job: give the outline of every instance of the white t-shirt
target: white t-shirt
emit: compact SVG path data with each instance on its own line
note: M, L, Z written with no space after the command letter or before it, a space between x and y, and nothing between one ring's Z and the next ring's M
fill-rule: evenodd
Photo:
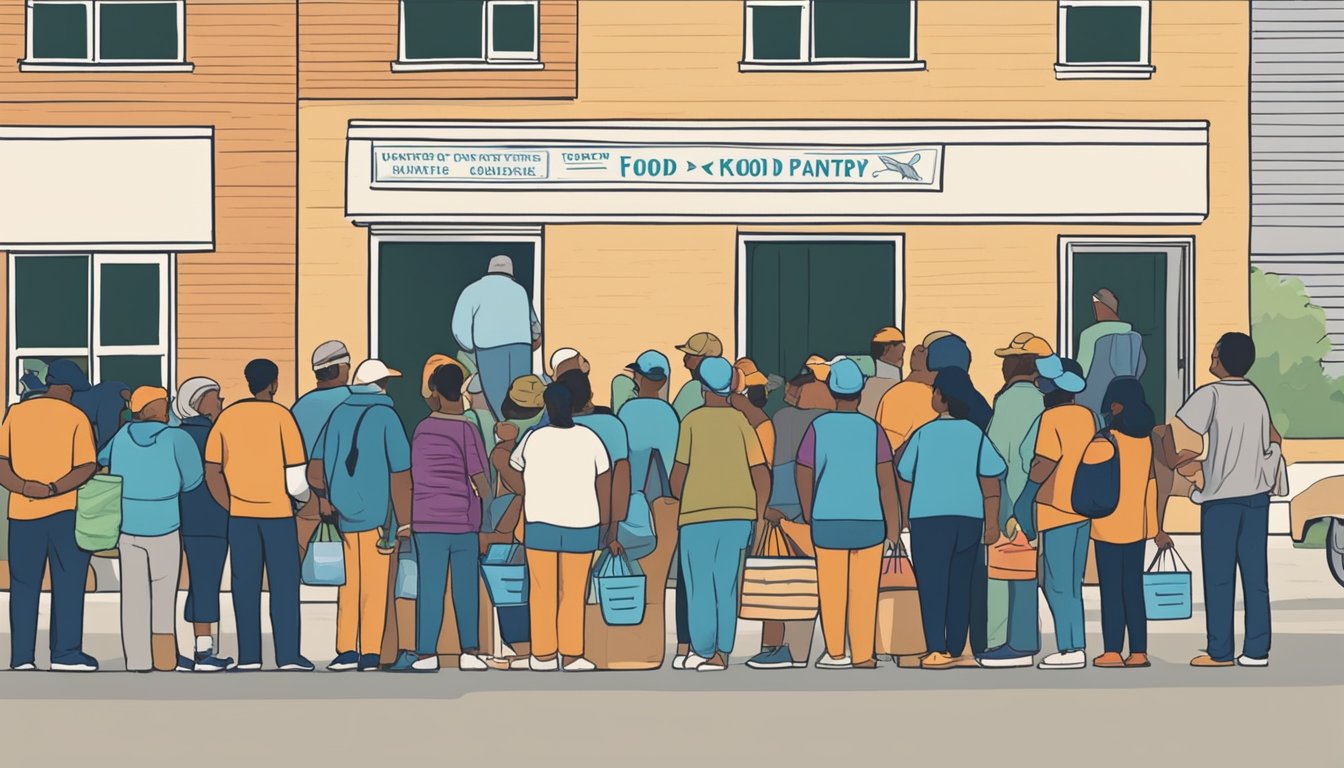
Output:
M510 457L510 465L523 473L525 490L524 505L525 522L542 523L569 528L585 528L600 525L600 512L596 489L596 478L611 468L604 444L593 431L581 425L566 428L548 426L531 430L522 439Z
M1190 429L1205 438L1206 455L1203 461L1204 484L1200 501L1210 501L1247 497L1268 492L1275 488L1281 456L1280 446L1271 443L1271 420L1267 405L1261 393L1250 381L1238 379L1214 382L1196 390L1175 416Z

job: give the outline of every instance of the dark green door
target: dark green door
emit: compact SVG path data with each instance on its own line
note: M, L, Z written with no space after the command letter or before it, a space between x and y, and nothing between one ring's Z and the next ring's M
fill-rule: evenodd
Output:
M896 322L896 245L889 241L770 241L747 242L746 251L746 352L765 374L779 374L787 380L800 370L808 355L820 355L828 359L841 354L867 355L873 331ZM771 413L781 405L782 391L773 393L769 409Z
M1077 350L1081 332L1096 322L1091 297L1102 288L1109 288L1118 297L1120 319L1131 324L1142 337L1147 361L1145 370L1140 378L1149 402L1159 420L1167 417L1166 384L1168 379L1167 360L1167 252L1074 252L1072 264L1072 305L1073 349Z
M425 361L433 354L457 355L459 350L451 332L451 322L457 298L465 287L485 275L490 257L505 254L513 259L516 280L532 295L535 264L535 250L533 242L428 242L384 241L379 244L377 349L379 357L391 367L403 372L403 378L392 381L389 390L408 433L429 412L420 395L420 377Z

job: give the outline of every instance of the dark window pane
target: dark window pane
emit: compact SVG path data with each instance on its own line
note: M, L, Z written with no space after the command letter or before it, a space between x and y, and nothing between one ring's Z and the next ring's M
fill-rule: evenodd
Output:
M804 57L800 46L803 8L799 7L779 6L754 6L751 11L753 60L798 60Z
M88 256L15 256L15 284L12 288L15 306L15 334L17 346L32 348L87 347L89 319L88 280Z
M33 49L29 54L35 59L87 59L90 55L88 48L88 20L86 7L81 5L57 3L34 3L32 11L32 41Z
M1066 9L1066 40L1065 61L1072 64L1087 63L1135 63L1143 61L1141 47L1142 25L1142 9L1136 6L1079 6Z
M132 390L139 386L164 386L162 379L162 357L157 355L127 356L100 356L100 381L117 381L125 383Z
M66 359L75 362L77 366L87 374L89 369L89 358L82 357L70 357L18 358L15 369L18 375L16 391L21 397L30 392L37 395L45 390L45 384L48 367L57 359Z
M533 5L501 4L493 7L492 29L493 49L498 52L521 52L526 53L534 51L536 43L535 21L535 9Z
M100 309L100 345L159 345L160 295L160 266L156 264L106 264L101 266Z
M911 59L911 2L907 0L814 0L814 33L816 58L858 58Z
M100 60L159 60L174 61L180 59L178 33L178 5L174 3L132 3L116 2L99 4Z
M404 41L405 55L408 60L427 59L484 59L483 41L484 0L403 0L405 20L404 27Z

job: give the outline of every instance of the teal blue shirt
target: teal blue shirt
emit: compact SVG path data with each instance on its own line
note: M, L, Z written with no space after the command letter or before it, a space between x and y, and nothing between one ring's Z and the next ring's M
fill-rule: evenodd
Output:
M591 413L582 415L574 415L574 422L590 429L596 434L602 442L608 454L609 462L613 465L618 461L629 460L629 445L626 429L621 420L610 414L601 414Z
M797 465L813 468L812 530L814 545L829 549L860 549L881 544L886 533L876 466L892 461L892 450L885 432L869 416L856 412L829 412L816 417L806 431L798 451Z
M134 422L121 428L99 453L98 462L113 474L122 477L122 533L138 536L162 536L178 530L181 524L180 496L202 485L204 472L201 456L191 436L181 429L156 422Z
M668 402L655 398L637 398L627 401L621 408L618 415L621 422L625 425L628 439L631 480L631 487L634 492L647 491L650 487L650 473L655 467L655 453L661 475L655 478L659 496L666 493L666 481L670 476L679 434L679 421L676 413Z
M301 397L292 407L291 412L299 428L304 441L306 455L312 459L316 444L323 430L335 409L351 395L350 387L342 386L326 389L315 389Z
M333 411L322 439L315 447L312 459L323 460L329 498L339 514L339 529L349 533L373 530L387 523L391 501L391 474L410 470L410 445L390 397L382 393L373 385L350 387L348 398ZM358 425L358 458L353 476L346 467Z
M900 479L913 484L909 514L910 519L944 516L984 519L984 499L979 482L981 478L998 477L1006 472L1006 464L984 433L973 423L967 420L943 417L921 427L908 440L897 468Z

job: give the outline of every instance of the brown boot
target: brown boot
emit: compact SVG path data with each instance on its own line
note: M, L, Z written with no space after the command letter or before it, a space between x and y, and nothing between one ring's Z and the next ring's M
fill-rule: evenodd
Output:
M1125 660L1119 653L1113 652L1107 652L1094 659L1093 666L1100 668L1121 668L1126 666Z
M175 634L152 634L151 646L154 670L159 671L165 671L170 672L176 670L178 651Z
M1152 666L1146 653L1131 653L1129 657L1125 660L1125 667L1145 668Z
M1235 662L1231 661L1217 661L1206 654L1198 656L1191 660L1190 666L1195 667L1207 668L1230 667L1234 666Z

